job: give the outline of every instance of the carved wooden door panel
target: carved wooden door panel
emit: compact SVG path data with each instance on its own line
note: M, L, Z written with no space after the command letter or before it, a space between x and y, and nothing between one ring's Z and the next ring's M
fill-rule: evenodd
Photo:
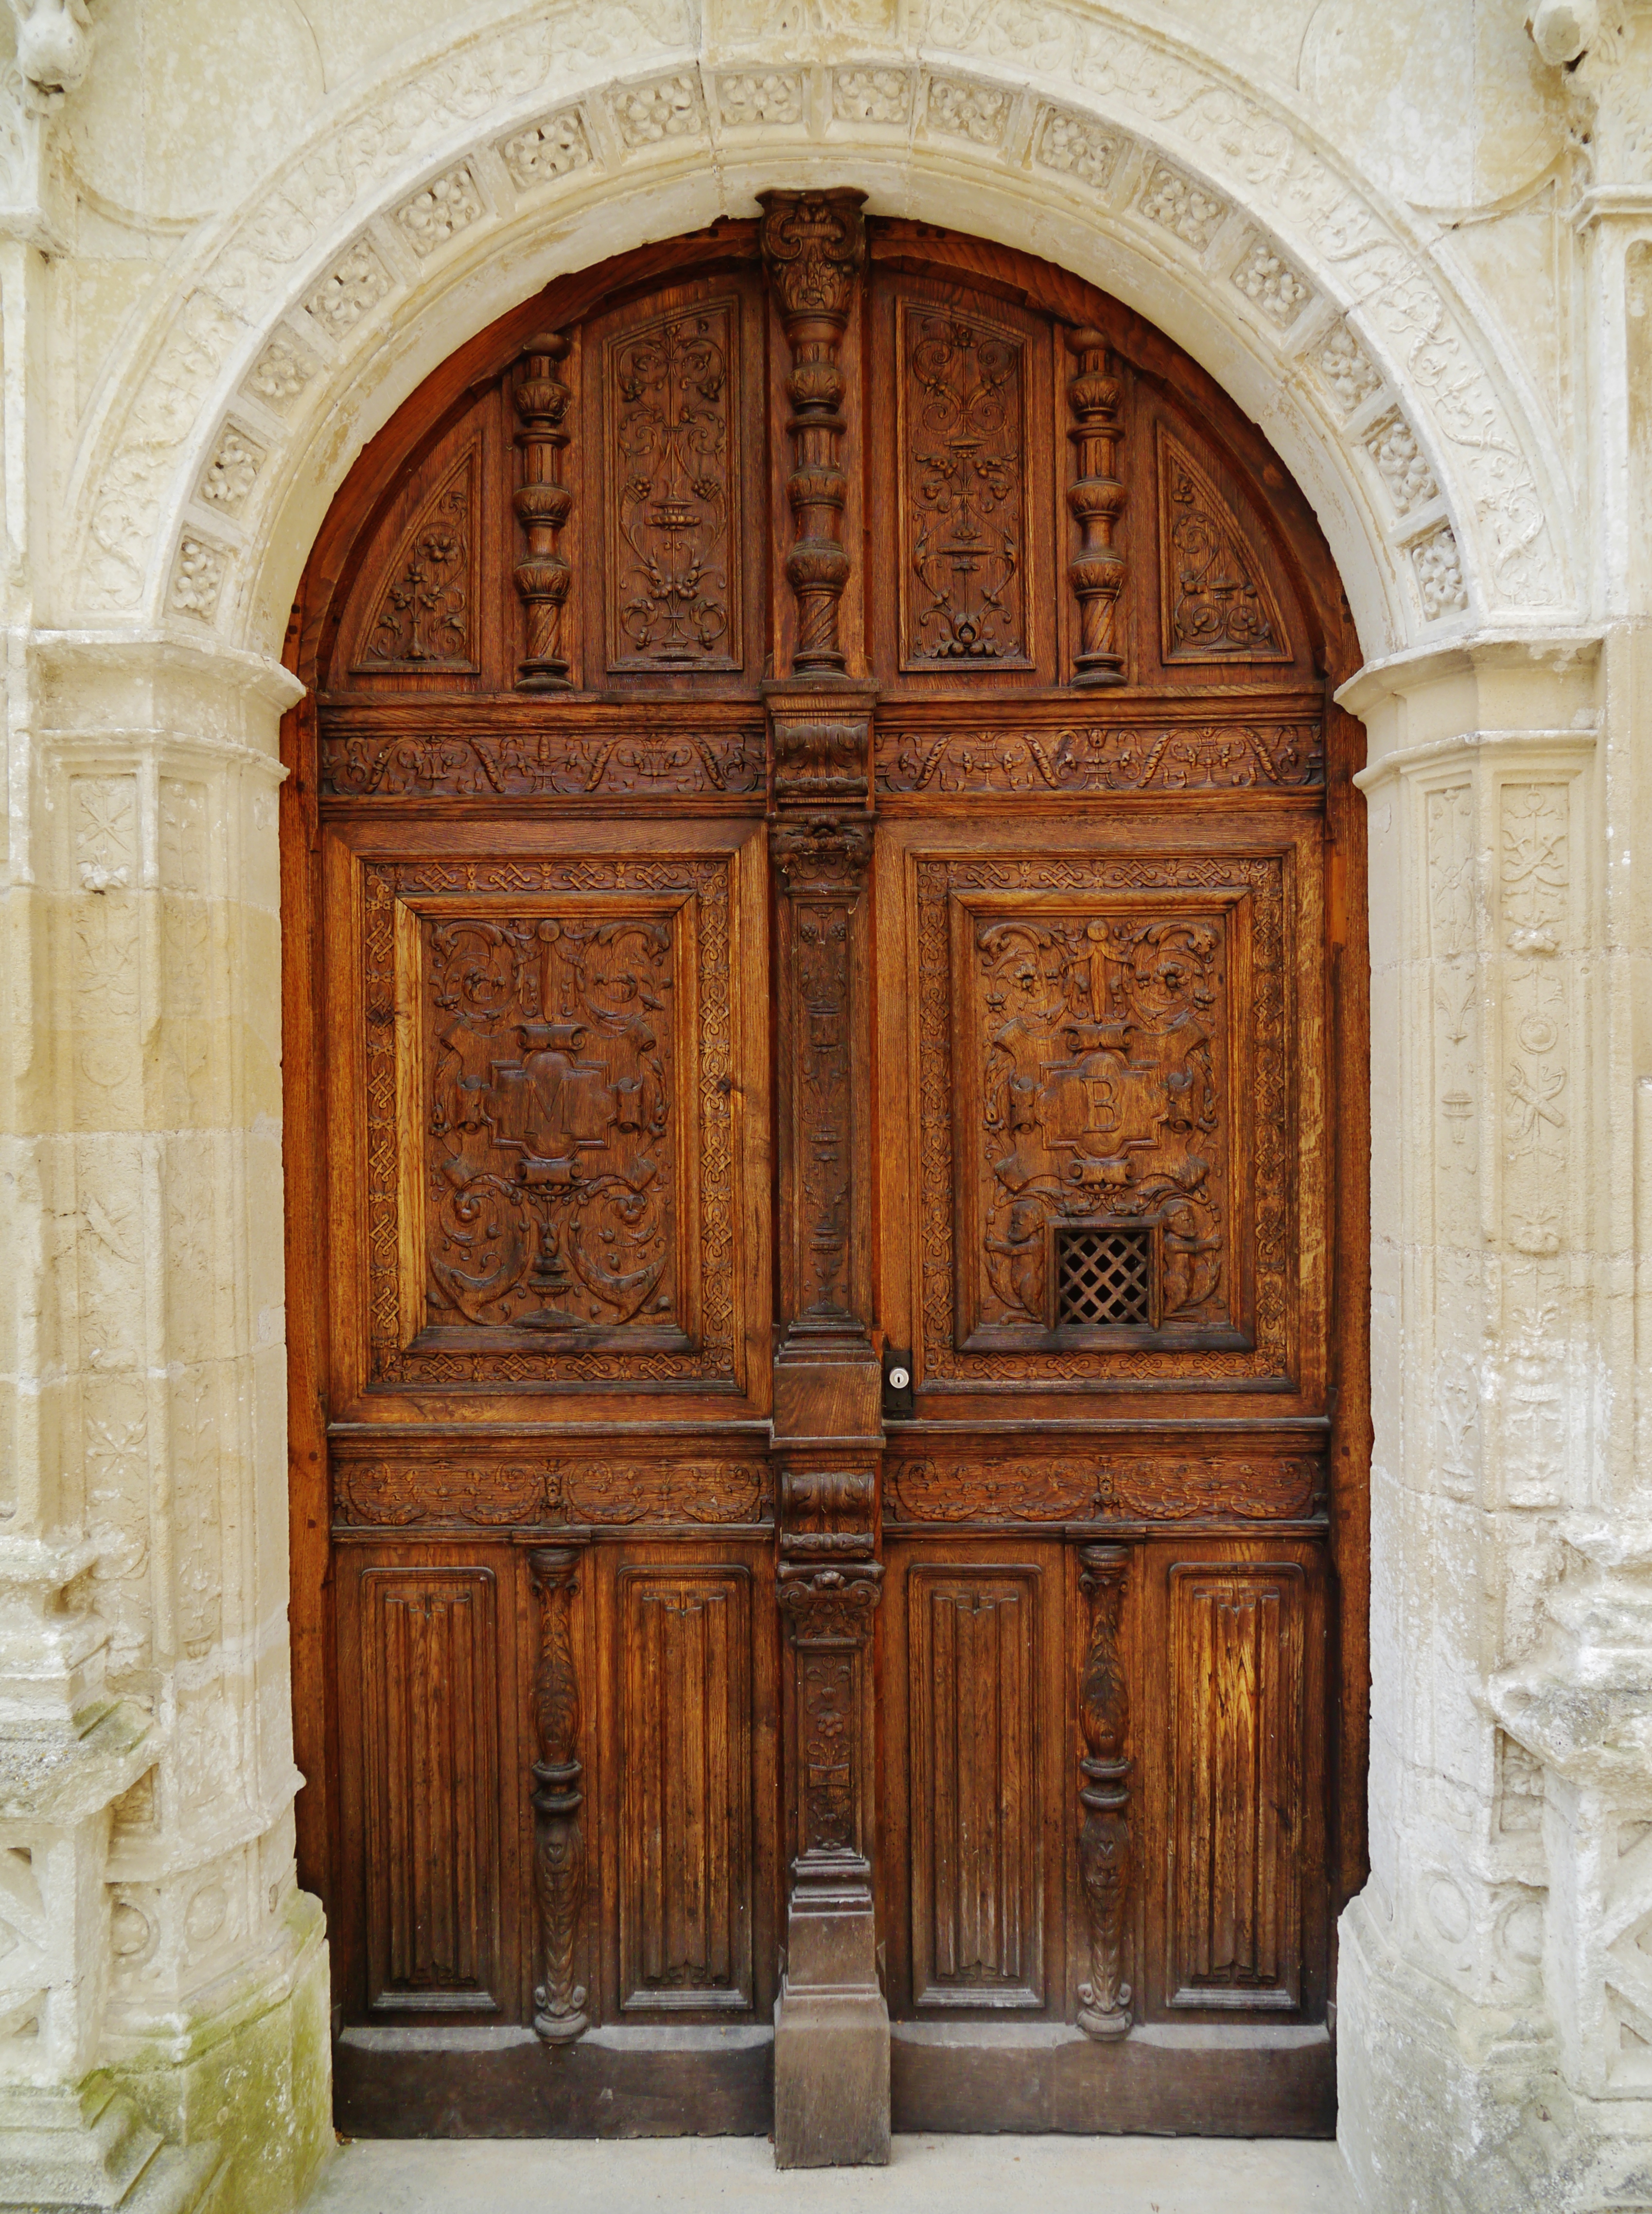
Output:
M295 613L285 859L290 1381L301 1855L333 1929L340 2114L357 2131L774 2131L780 2157L876 2157L890 2126L1319 2131L1331 2122L1333 1916L1361 1877L1365 1413L1362 891L1349 780L1359 755L1329 693L1354 664L1348 618L1310 515L1258 435L1175 347L1115 302L1041 262L863 211L847 192L765 195L763 213L560 282L456 355L364 454L317 542ZM891 2095L830 2121L829 2015Z

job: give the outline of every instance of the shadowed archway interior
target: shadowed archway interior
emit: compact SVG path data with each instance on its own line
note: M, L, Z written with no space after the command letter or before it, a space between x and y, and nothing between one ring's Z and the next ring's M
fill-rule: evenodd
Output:
M560 280L465 346L373 440L335 501L300 586L287 657L309 692L286 722L283 875L294 1649L301 1874L328 1906L344 2127L534 2134L774 2128L783 2160L874 2158L895 2126L1324 2133L1332 2127L1331 1933L1364 1874L1368 1354L1362 734L1331 697L1360 659L1334 569L1307 506L1252 424L1159 332L1081 280L1006 248L863 211L843 191L764 194L763 211Z

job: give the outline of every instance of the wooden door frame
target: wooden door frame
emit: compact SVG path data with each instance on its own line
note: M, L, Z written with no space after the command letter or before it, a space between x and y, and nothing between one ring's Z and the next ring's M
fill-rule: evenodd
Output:
M1257 431L1182 350L1138 316L1129 319L1135 356L1188 404L1220 419L1224 440L1273 503L1300 588L1322 622L1325 706L1330 1074L1336 1092L1330 1230L1335 1302L1331 1347L1331 1556L1337 1589L1331 1630L1337 1680L1331 1860L1333 1917L1365 1881L1369 1673L1369 984L1364 804L1350 779L1364 761L1364 727L1335 705L1334 694L1363 659L1331 556L1309 507ZM319 1011L317 718L309 694L283 720L280 839L291 1667L295 1758L307 1781L296 1802L300 1879L332 1912L338 1835L336 1718L329 1690L333 1636L324 1385L327 1299L321 1133L327 1074ZM725 222L560 278L459 348L364 450L316 536L296 600L283 658L297 675L315 671L352 547L417 447L538 327L570 320L617 289L709 266L749 246L755 226ZM908 251L927 265L970 273L1074 323L1089 319L1095 288L1046 263L968 237L922 238L915 225ZM424 430L410 442L406 413L416 407Z

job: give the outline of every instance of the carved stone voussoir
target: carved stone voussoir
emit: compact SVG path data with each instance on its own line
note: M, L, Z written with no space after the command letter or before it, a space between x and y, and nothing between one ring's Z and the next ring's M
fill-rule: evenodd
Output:
M826 893L857 893L864 882L872 848L872 832L870 822L822 817L778 823L771 831L771 853L787 892L818 896Z

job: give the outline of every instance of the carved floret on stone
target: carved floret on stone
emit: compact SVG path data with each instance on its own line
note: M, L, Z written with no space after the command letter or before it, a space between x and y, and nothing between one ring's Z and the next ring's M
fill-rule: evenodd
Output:
M772 71L759 73L738 73L723 76L718 80L718 102L724 125L729 127L795 124L803 119L804 96L801 76L794 72Z
M315 364L299 346L284 333L278 333L269 341L246 379L246 389L278 413L284 413L315 374Z
M1412 560L1426 617L1435 621L1466 609L1468 601L1457 540L1449 526L1442 526L1411 547Z
M1120 144L1116 136L1098 125L1055 109L1048 110L1037 142L1037 160L1043 167L1076 177L1081 182L1098 191L1109 184L1117 163Z
M186 535L180 543L171 585L170 603L174 610L211 623L213 618L224 578L226 562L223 550L192 535Z
M1228 212L1227 204L1167 164L1160 163L1152 173L1139 203L1141 213L1201 252L1207 248Z
M840 119L886 125L904 125L909 117L911 101L911 79L907 70L890 69L847 69L837 70L834 81L834 113Z
M392 280L372 248L364 241L353 247L306 303L309 313L336 339L344 339L366 313L392 290Z
M540 122L502 142L498 150L509 174L519 191L545 184L590 164L591 156L582 120L577 111L568 111Z
M1002 142L1010 103L1007 93L938 78L931 81L927 106L927 119L932 128L986 146L996 145Z
M1350 414L1377 390L1383 380L1346 324L1338 324L1327 336L1314 358L1315 365L1345 416Z
M264 448L232 424L226 428L212 460L200 482L199 495L203 503L229 515L238 514L250 494L265 456Z
M620 132L627 146L638 148L675 138L695 135L705 127L701 102L694 79L683 72L657 83L621 91L614 96L614 111Z
M1384 416L1367 433L1364 442L1399 514L1404 515L1438 497L1438 486L1408 421L1397 409Z
M1277 327L1284 329L1296 320L1312 297L1312 288L1291 264L1266 244L1260 242L1252 246L1234 269L1231 282Z
M483 205L468 168L462 164L437 179L397 208L395 218L419 255L427 256L478 219L483 212Z

